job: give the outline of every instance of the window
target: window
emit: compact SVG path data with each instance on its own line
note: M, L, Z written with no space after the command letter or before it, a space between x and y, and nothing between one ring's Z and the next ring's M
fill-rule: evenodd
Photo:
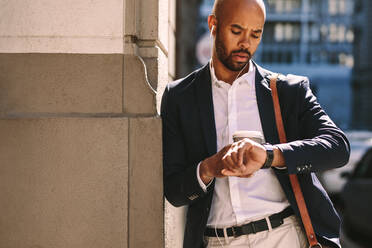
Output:
M288 23L282 24L284 23L277 23L276 25L275 23L274 34L275 41L280 42L284 42L282 41L289 42L295 42L300 40L300 25L298 24Z
M346 0L339 0L339 7L338 5L339 9L339 14L346 14Z
M353 30L349 29L346 33L345 37L347 42L352 43L353 43L354 39L354 34Z
M284 36L286 41L292 41L294 37L293 36L293 26L291 24L287 23L285 26L284 31Z
M338 41L341 42L345 42L346 27L343 25L339 25L338 28Z
M327 40L328 34L328 26L323 24L320 29L321 36L321 40L323 41Z
M281 42L282 40L283 42L284 36L284 28L282 24L281 23L277 23L275 26L275 41Z
M268 0L268 2L267 6L270 12L273 11L279 13L290 13L299 10L301 7L301 1L299 0Z
M284 11L284 1L282 0L277 0L275 4L275 11L280 13Z
M336 15L337 13L337 0L328 0L328 10L330 15Z
M344 65L351 68L354 67L354 57L351 55L347 55L345 58L345 63Z
M319 26L315 24L314 24L310 26L310 39L312 42L316 42L319 41L320 37L320 33Z
M354 37L353 32L349 29L348 31L344 24L340 24L338 25L334 23L331 23L328 29L326 26L322 26L321 31L323 38L328 37L328 40L331 42L338 42L342 43L346 42L346 41L350 43L353 41Z

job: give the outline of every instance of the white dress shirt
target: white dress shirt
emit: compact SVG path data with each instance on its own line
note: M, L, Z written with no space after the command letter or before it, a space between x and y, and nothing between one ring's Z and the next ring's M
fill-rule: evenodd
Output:
M208 219L207 225L213 227L226 227L241 224L258 217L279 212L286 208L289 204L279 182L274 173L273 169L261 169L249 178L232 177L216 178L211 208ZM217 149L218 151L227 145L233 143L232 135L235 131L240 130L258 131L263 133L259 113L256 97L255 86L255 68L251 60L249 63L249 71L234 81L232 85L219 80L215 76L214 68L210 65L215 122L217 138ZM201 187L206 191L207 187L200 178L199 173L199 164L197 171L197 176Z

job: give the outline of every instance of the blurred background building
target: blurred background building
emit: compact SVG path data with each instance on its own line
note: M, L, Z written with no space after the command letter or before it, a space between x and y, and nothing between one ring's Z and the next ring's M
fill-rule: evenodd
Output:
M372 54L372 1L368 0L356 0L355 5L355 11L354 26L355 32L354 55L354 64L352 80L353 96L352 127L355 129L372 129Z
M324 109L340 127L344 129L349 127L351 108L351 95L350 86L351 72L354 62L352 53L354 36L352 24L353 8L353 0L284 0L280 1L266 0L268 16L261 48L257 52L256 58L257 62L270 69L285 74L299 74L309 77L314 91Z

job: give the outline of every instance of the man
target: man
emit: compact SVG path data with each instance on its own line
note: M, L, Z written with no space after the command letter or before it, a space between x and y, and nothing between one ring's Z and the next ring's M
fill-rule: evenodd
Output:
M164 170L164 193L169 202L175 206L188 205L188 209L184 239L184 248L213 247L252 247L256 248L293 247L308 247L307 241L298 218L299 212L289 181L288 174L297 173L318 240L326 247L339 247L338 241L340 220L329 198L319 182L314 172L342 166L349 160L349 144L342 131L338 129L318 104L309 87L308 79L300 76L280 76L278 82L278 91L284 124L289 142L285 144L279 144L270 89L268 85L269 77L274 74L258 66L251 59L261 40L265 19L265 6L261 0L215 0L213 14L209 16L208 23L214 42L212 58L210 63L186 77L169 84L163 96L162 103ZM258 131L264 134L265 142L273 145L262 145L249 139L233 142L231 135L238 130Z

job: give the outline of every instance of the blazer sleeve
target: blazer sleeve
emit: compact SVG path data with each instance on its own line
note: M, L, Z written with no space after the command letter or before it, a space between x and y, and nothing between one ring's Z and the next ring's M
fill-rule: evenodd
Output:
M199 183L197 177L197 169L198 163L190 164L187 159L187 153L183 136L185 135L181 132L181 127L179 120L177 97L171 94L173 93L167 86L162 98L161 108L163 147L163 171L164 193L167 200L176 207L190 204L200 199L210 191L210 187L208 187L208 191L204 192Z
M299 104L298 119L299 140L283 144L275 145L282 151L289 174L298 174L314 172L330 169L343 166L348 162L350 153L350 145L345 135L333 122L318 103L309 86L309 80L305 77L299 85L299 90L297 102Z

